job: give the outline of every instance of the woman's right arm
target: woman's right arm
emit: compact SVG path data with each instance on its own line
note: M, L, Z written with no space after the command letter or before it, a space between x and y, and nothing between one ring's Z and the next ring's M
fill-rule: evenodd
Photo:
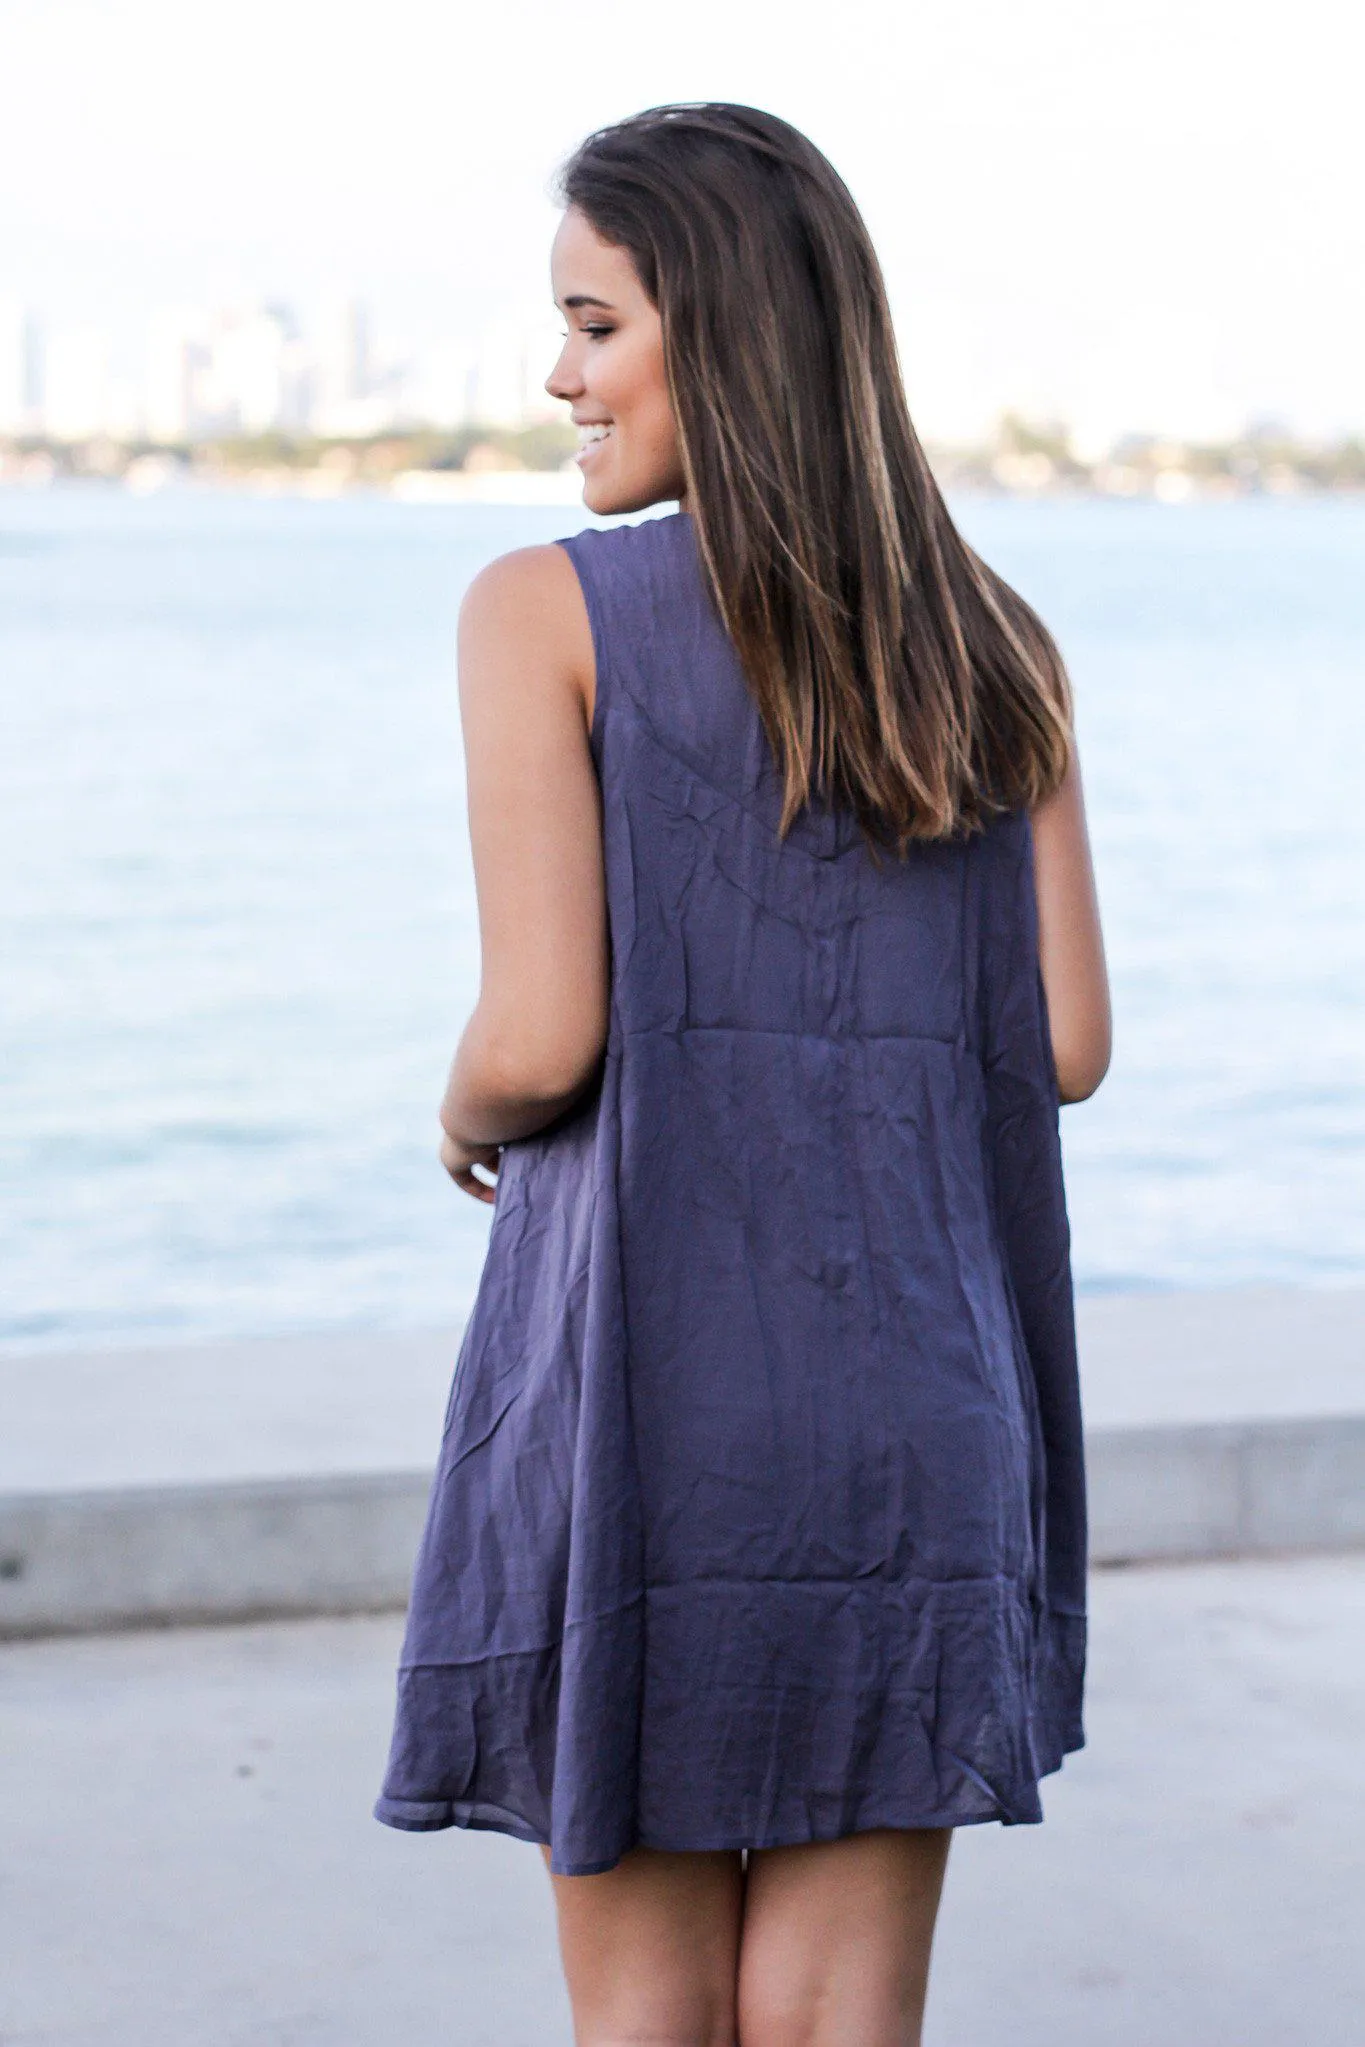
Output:
M1106 1074L1111 1056L1112 1028L1108 978L1078 760L1074 752L1060 787L1033 810L1034 875L1038 910L1040 962L1049 1015L1053 1056L1062 1103L1082 1101L1094 1093Z
M589 739L594 670L591 628L576 572L563 548L550 544L505 555L481 571L465 596L460 615L460 694L468 783L468 808L481 942L479 999L459 1043L441 1111L446 1164L468 1193L480 1191L463 1173L466 1160L544 1128L584 1092L600 1062L607 1038L609 955L598 782Z

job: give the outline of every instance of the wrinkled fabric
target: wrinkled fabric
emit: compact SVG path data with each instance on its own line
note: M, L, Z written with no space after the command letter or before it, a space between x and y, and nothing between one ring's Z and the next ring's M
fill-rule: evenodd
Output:
M1038 1781L1083 1742L1085 1507L1068 1239L1026 817L1008 815L974 838L873 861L848 814L813 806L779 842L780 778L736 658L706 590L688 515L566 539L591 617L598 672L592 747L601 782L612 963L609 1044L593 1093L549 1130L504 1149L482 1282L458 1357L402 1652L393 1746L377 1816L397 1828L488 1827L550 1845L555 1872L602 1872L637 1842L663 1849L762 1848L871 1829L1040 1820Z

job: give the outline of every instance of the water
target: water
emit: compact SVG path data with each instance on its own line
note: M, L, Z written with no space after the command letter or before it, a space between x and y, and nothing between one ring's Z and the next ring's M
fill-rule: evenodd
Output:
M95 487L0 496L0 955L0 1150L6 1233L0 1343L12 1350L337 1326L397 1327L459 1318L476 1283L489 1215L450 1187L434 1161L434 1109L477 973L452 654L458 597L489 555L583 524L577 508L451 507L173 495L141 501ZM964 501L957 510L973 540L1045 612L1073 667L1117 1002L1118 1056L1102 1094L1064 1115L1078 1280L1091 1287L1347 1282L1365 1274L1365 809L1359 786L1365 747L1365 506L1338 502L1201 506Z

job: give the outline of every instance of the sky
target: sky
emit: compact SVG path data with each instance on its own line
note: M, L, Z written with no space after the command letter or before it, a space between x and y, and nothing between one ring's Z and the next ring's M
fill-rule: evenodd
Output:
M1365 125L1359 117L1365 15L1345 0L925 0L790 0L778 7L745 0L496 0L383 0L194 0L0 0L0 62L7 82L0 134L0 296L35 305L50 322L94 322L131 338L154 305L264 294L306 307L361 292L384 326L423 342L547 310L552 171L584 132L651 103L716 97L758 103L803 127L842 172L867 216L891 286L914 413L927 434L965 437L1007 406L1070 420L1084 441L1124 429L1215 435L1269 417L1311 434L1365 426Z

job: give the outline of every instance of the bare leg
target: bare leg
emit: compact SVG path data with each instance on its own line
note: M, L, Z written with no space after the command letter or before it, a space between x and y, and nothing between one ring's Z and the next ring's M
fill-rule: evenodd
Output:
M735 2047L735 1987L744 1880L740 1854L736 1853L670 1853L636 1848L609 1872L594 1876L552 1877L558 1920L560 1949L573 2012L577 2047Z
M741 1935L738 1992L739 2041L747 2047L919 2047L931 1945L951 1835L950 1830L877 1830L826 1843L756 1851L750 1854Z

